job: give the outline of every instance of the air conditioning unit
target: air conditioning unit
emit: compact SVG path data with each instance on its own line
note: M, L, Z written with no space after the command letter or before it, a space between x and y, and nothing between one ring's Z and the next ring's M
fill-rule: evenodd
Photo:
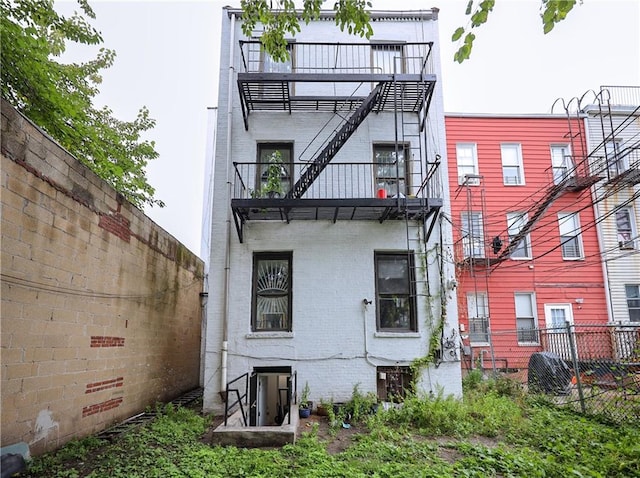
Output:
M465 185L478 186L480 183L480 177L475 175L462 175L464 176L459 176L458 180L460 185Z

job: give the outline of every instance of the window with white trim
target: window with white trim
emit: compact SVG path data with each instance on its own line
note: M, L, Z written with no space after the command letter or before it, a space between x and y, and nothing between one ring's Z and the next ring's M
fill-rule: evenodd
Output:
M456 150L457 170L458 178L458 184L464 184L476 186L480 184L479 178L475 177L479 175L477 152L477 148L475 143L456 143Z
M508 234L511 241L517 236L528 221L528 216L526 212L513 212L511 213L507 213L507 224ZM531 247L530 234L525 234L519 241L516 247L512 252L510 257L513 259L531 259Z
M253 332L276 331L291 331L292 294L291 277L292 252L261 252L254 253L253 264L252 324Z
M582 249L580 224L578 213L558 213L559 228L562 258L566 260L581 259L583 256Z
M464 258L481 258L485 257L484 238L482 215L480 212L466 211L461 212L461 226L463 249L463 254Z
M467 292L467 300L469 331L469 338L472 343L489 343L489 338L488 334L489 330L489 317L488 298L486 292Z
M501 146L501 154L503 178L503 183L506 185L524 185L524 173L521 146L519 143L503 143Z
M618 208L615 212L617 239L620 249L635 249L635 242L636 234L634 231L634 225L631 218L633 217L631 208Z
M530 344L538 344L539 340L536 321L535 306L535 298L533 293L514 293L516 319L517 337L519 343Z
M554 184L558 184L568 178L575 176L575 169L571 155L569 145L566 144L562 145L551 145L551 158Z
M629 317L630 322L640 322L640 285L636 284L626 284L625 287L625 291L628 309Z

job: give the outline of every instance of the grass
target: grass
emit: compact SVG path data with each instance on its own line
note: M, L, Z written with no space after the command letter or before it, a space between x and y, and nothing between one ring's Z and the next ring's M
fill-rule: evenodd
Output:
M296 444L277 449L244 449L232 447L214 447L202 442L202 437L210 425L211 417L204 417L189 409L166 407L157 419L143 427L132 430L110 443L91 438L72 442L56 452L35 458L25 477L191 477L487 477L619 477L640 476L640 432L636 426L608 424L553 407L542 400L525 396L513 383L499 379L486 382L472 380L465 382L465 398L458 400L440 395L432 398L408 398L402 407L370 414L361 413L352 422L361 433L351 436L352 442L343 452L332 454L328 451L329 440L340 439L341 430L333 430L334 438L320 434L317 426L299 438ZM368 410L367 400L354 388L354 409Z

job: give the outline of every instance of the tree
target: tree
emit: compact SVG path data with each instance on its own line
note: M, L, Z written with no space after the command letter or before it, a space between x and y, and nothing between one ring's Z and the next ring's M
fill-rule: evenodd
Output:
M466 8L465 15L470 17L470 27L468 32L464 27L458 27L452 35L452 41L462 43L454 55L454 60L461 63L470 57L474 41L476 37L472 30L481 26L486 23L495 5L496 0L482 0L476 6L476 1L469 0ZM556 24L565 19L568 14L573 8L577 2L576 0L541 0L541 5L540 10L544 33L547 34L554 28Z
M0 0L1 9L0 30L2 45L0 51L2 96L33 121L136 206L153 205L163 207L165 203L154 198L155 189L147 182L145 168L149 161L158 157L154 142L141 139L141 135L156 125L145 107L141 108L135 121L123 121L116 118L108 107L96 108L93 104L101 80L100 71L111 66L115 57L114 51L102 48L94 60L83 63L64 64L57 60L65 50L65 42L69 41L89 45L99 45L103 41L99 32L91 26L85 17L95 19L95 15L87 0L77 0L83 14L76 13L67 19L53 9L53 0Z
M277 61L283 61L288 57L287 44L285 35L294 35L300 31L300 20L307 24L311 21L319 18L323 0L303 0L303 8L297 12L294 0L242 0L243 21L242 30L249 37L259 22L265 31L261 36L261 41L266 51ZM469 0L465 12L470 19L470 27L458 27L452 37L452 41L461 43L453 59L461 63L470 57L475 37L473 30L486 23L495 5L496 0ZM373 33L367 8L372 8L371 2L362 0L336 0L333 6L335 13L335 20L340 29L361 37L370 38ZM541 17L545 34L551 31L557 23L564 20L578 0L541 0Z

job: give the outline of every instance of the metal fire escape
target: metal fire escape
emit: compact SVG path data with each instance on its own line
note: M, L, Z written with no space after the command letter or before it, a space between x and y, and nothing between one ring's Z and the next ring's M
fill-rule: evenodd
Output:
M590 187L602 179L602 175L594 173L589 165L583 120L580 117L580 111L571 112L571 102L567 104L562 103L567 117L568 131L565 136L569 141L571 148L571 156L565 158L569 165L557 171L553 167L551 172L552 184L544 190L543 196L537 200L535 206L527 212L529 218L517 234L512 237L509 242L498 254L496 262L507 260L517 248L523 239L527 236L553 203L564 194L571 192L580 192Z
M231 205L239 240L243 241L244 224L251 220L308 220L329 219L335 222L339 220L355 220L422 219L435 217L442 204L442 198L433 194L434 188L428 187L428 182L435 177L438 161L422 165L422 155L414 170L420 173L410 194L397 194L393 197L378 197L373 183L376 163L331 163L333 159L370 113L393 112L395 116L396 143L406 140L398 115L410 114L419 119L420 131L424 129L436 79L429 71L432 43L372 44L292 43L290 51L292 60L283 71L265 71L265 56L258 41L240 41L244 71L236 75L245 128L249 128L252 113L261 111L302 112L330 112L343 119L341 123L325 141L311 160L291 163L291 188L283 197L265 198L251 194L260 167L255 163L234 163L235 175ZM375 67L372 60L375 51L382 51L388 56L396 53L403 68ZM343 94L353 84L355 93ZM337 184L351 181L339 190Z

